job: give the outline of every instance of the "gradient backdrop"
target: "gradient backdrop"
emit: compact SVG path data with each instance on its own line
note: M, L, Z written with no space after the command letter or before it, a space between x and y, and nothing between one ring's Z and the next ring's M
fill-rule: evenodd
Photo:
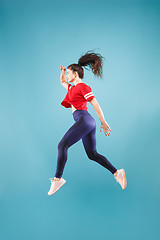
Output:
M81 240L96 239L122 240L159 239L160 193L160 97L160 76L159 72L160 64L160 6L159 1L136 0L120 1L59 1L43 0L0 0L0 164L0 236L2 240L43 240L49 239L68 240L72 239ZM125 169L128 183L127 188L123 191L111 173L101 166L87 158L81 140L68 150L68 157L63 176L67 182L54 196L47 196L50 186L49 177L54 177L58 152L57 145L65 133L74 123L71 109L64 108L60 104L68 91L60 85L60 64L67 66L72 63L77 63L79 58L88 50L93 50L105 57L103 68L103 79L96 78L91 71L85 70L84 82L90 86L103 111L106 120L111 128L111 136L105 136L104 131L100 133L100 121L92 105L88 102L88 111L95 118L97 125L97 149L99 153L104 155L116 167Z

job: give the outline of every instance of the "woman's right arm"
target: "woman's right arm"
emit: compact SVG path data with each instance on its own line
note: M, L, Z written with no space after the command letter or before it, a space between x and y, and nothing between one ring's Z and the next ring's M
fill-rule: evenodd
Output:
M68 91L68 87L69 83L67 82L65 72L66 68L61 65L60 66L61 73L60 76L60 81L63 87L65 87Z

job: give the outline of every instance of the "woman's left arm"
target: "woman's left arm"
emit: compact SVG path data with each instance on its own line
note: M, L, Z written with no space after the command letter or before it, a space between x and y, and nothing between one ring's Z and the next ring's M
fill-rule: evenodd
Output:
M90 100L89 101L93 106L101 122L101 126L100 131L102 131L102 129L103 129L106 136L107 136L107 133L109 137L110 133L111 130L108 124L105 120L102 110L98 102L95 97Z

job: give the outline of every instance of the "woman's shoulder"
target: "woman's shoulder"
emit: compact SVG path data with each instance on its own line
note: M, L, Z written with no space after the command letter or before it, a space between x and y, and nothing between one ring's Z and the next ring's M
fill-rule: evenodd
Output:
M84 87L89 86L89 85L83 82L84 83L79 84L80 87Z

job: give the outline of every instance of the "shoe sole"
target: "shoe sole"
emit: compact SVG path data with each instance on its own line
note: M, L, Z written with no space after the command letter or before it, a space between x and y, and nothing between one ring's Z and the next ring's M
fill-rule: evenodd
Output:
M126 174L125 176L125 171L126 170L122 169L124 180L124 187L121 188L124 189L125 189L127 185Z
M66 182L66 181L61 185L60 185L58 189L53 193L51 194L47 194L50 196L56 193Z

